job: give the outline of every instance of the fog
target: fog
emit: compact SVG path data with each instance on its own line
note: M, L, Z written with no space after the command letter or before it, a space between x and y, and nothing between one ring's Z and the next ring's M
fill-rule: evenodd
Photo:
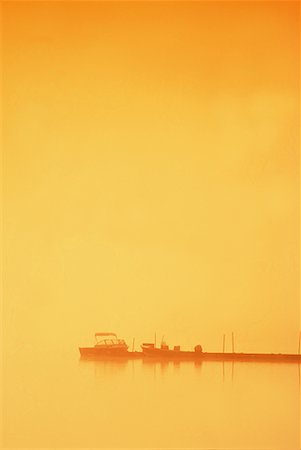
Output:
M37 376L34 361L42 361L44 353L78 359L78 345L92 344L95 331L114 331L138 348L140 343L156 339L190 348L199 342L208 352L222 349L222 335L226 334L226 348L230 351L233 331L236 351L279 352L297 352L300 326L299 279L299 89L298 4L293 2L104 3L100 2L6 2L3 6L3 104L5 116L4 129L4 364L7 369L7 389L11 387L11 375L24 359L32 364L32 377Z

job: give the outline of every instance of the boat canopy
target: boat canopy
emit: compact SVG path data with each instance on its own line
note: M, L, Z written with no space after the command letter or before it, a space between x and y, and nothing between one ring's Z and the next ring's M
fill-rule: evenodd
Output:
M117 338L117 335L115 333L109 332L97 332L96 334L95 332L95 337L106 336L113 336Z

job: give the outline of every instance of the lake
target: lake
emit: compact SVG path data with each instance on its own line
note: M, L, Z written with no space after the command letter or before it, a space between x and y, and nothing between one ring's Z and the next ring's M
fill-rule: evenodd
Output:
M300 372L297 364L258 363L184 362L157 362L137 360L123 361L80 361L76 351L66 355L62 352L56 355L44 353L40 352L30 357L13 355L5 359L4 434L4 446L10 448L129 448L235 449L255 449L296 450L300 448Z

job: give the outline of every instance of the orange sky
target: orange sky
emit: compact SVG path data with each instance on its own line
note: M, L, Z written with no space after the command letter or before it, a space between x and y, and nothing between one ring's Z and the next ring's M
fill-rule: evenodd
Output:
M4 86L4 229L5 233L4 266L5 330L8 346L15 347L21 334L50 346L70 338L67 347L87 342L96 330L111 329L128 338L134 335L138 341L151 339L155 330L174 343L190 345L200 341L206 350L220 350L222 333L235 331L239 350L272 351L296 351L300 326L299 277L299 6L297 2L157 2L153 3L51 2L5 2L3 6Z

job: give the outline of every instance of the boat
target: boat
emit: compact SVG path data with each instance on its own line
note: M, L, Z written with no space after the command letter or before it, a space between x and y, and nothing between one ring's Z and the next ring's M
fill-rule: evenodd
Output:
M128 346L124 340L117 337L116 333L110 332L97 332L95 334L96 344L91 347L79 347L80 354L82 358L107 357L118 357L127 356L128 352Z
M177 359L191 359L196 360L203 359L203 354L204 356L203 350L201 345L197 345L194 347L194 351L183 351L179 345L177 345L170 349L168 345L164 342L162 342L160 347L156 347L154 343L143 343L141 346L143 356L148 357L162 359L168 359L172 360Z

